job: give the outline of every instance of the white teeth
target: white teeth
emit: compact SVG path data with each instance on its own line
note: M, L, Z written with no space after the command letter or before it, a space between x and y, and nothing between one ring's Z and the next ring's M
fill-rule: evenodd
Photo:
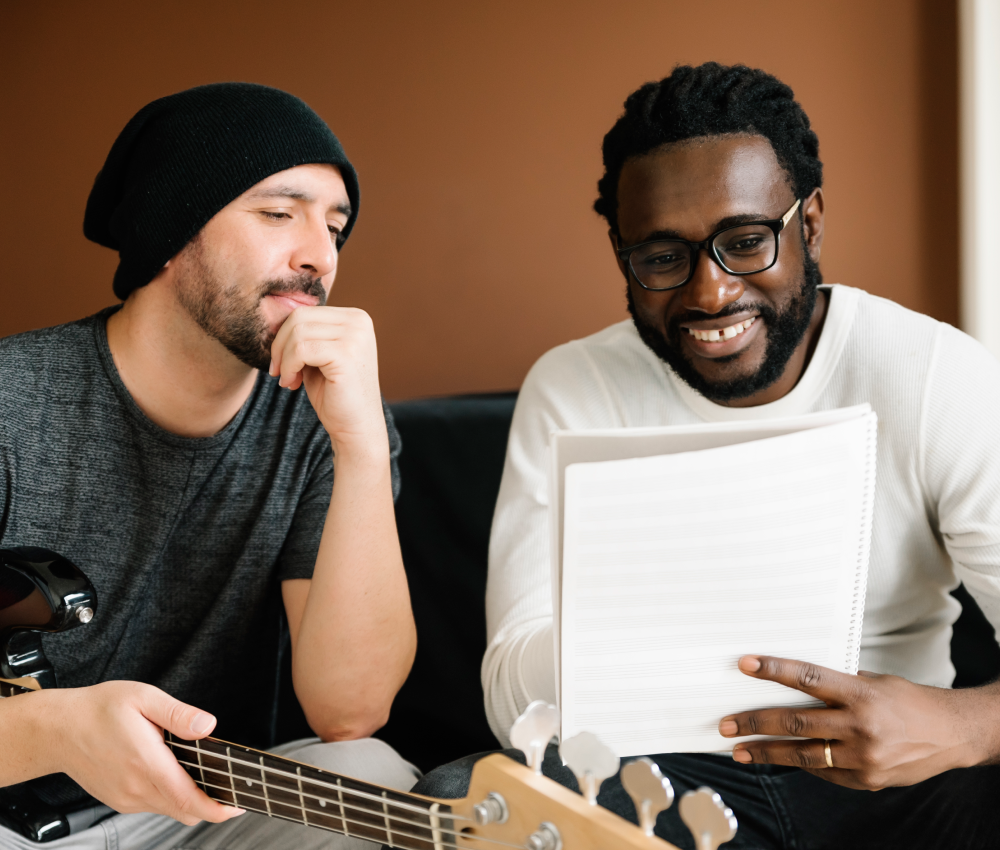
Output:
M715 342L720 340L729 340L740 334L754 323L756 316L728 327L721 329L715 329L704 331L687 328L689 334L702 341L706 341Z

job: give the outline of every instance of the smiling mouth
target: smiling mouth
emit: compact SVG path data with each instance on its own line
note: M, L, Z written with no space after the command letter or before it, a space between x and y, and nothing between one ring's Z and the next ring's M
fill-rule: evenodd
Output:
M686 328L688 334L701 341L712 342L720 342L730 340L748 330L758 317L754 316L746 320L724 328L708 330L699 330L692 328Z

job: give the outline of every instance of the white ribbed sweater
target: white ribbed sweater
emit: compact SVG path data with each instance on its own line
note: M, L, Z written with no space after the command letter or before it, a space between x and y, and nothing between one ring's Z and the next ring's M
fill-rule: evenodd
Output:
M952 327L857 289L833 285L825 325L808 369L792 391L776 402L751 408L717 406L694 391L644 345L629 320L547 352L529 371L517 402L491 535L487 597L488 647L481 667L487 714L493 731L506 746L511 723L533 698L554 699L547 476L548 441L551 430L646 426L781 417L869 402L879 418L875 509L860 669L896 674L920 683L950 688L955 673L950 660L950 630L961 609L948 592L963 581L996 629L1000 624L1000 363L974 340Z

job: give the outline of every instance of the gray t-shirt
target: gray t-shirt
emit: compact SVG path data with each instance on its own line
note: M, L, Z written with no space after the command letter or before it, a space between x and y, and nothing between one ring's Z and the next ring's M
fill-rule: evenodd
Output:
M70 687L122 679L146 682L218 716L217 735L246 745L271 746L282 610L281 580L311 577L332 489L333 471L331 444L304 391L288 392L262 372L245 406L221 432L207 438L187 438L168 433L151 422L131 399L113 363L104 328L113 308L75 323L0 339L0 546L45 546L70 559L87 574L99 594L96 617L84 627L42 639L61 686ZM387 408L394 496L398 489L399 438Z

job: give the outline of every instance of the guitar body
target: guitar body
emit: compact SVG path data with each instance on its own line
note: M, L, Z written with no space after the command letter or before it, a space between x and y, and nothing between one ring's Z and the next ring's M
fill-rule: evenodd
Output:
M581 796L499 753L477 762L466 799L439 800L393 790L214 738L186 742L167 733L164 741L200 789L215 800L270 816L407 850L501 850L502 846L544 850L678 850ZM42 650L40 633L62 631L88 623L97 607L97 594L85 575L72 563L47 549L24 548L0 550L0 697L16 696L56 685L56 677ZM33 784L57 777L46 777L0 790L0 821L36 842L52 841L70 834L67 812L47 803L32 791ZM75 788L67 776L58 775Z
M34 547L21 547L0 550L0 679L13 680L32 679L41 687L56 687L55 675L42 650L40 633L62 631L86 624L92 618L97 606L97 593L81 570L68 560L50 550Z
M58 632L84 625L91 620L97 607L97 593L82 571L67 559L50 550L36 547L0 549L0 698L27 690L56 687L56 676L42 649L41 634ZM72 810L74 798L85 804L92 802L69 778L62 775L0 789L0 821L34 841L49 841L70 834L66 811ZM53 806L52 796L69 805Z

